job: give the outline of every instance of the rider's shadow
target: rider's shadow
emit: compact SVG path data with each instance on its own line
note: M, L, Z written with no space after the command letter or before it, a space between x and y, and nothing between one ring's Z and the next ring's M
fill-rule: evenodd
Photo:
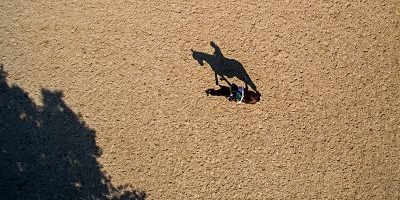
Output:
M215 43L211 41L210 43L212 47L213 47L215 51L213 55L201 52L196 51L191 48L193 58L198 61L201 66L204 66L204 61L208 63L211 68L215 73L215 77L216 85L218 85L218 79L217 75L221 76L221 80L229 81L225 77L231 78L235 77L244 82L246 87L250 86L255 92L259 93L256 86L241 63L237 60L224 57L219 47Z

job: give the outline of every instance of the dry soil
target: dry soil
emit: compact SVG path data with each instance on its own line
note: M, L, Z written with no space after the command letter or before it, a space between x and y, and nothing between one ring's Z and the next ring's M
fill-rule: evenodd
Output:
M165 1L105 0L50 0L36 1L14 0L0 2L0 60L8 74L8 81L24 89L37 104L41 104L41 88L63 91L65 103L96 133L96 144L103 152L97 159L102 166L102 171L112 177L112 182L115 186L128 184L136 189L145 191L148 199L400 199L400 64L400 4L399 0L355 1L293 0L277 1L243 0L219 1L169 0ZM241 62L262 94L261 101L254 105L237 104L220 97L207 97L204 90L215 87L214 74L208 65L201 67L192 57L190 49L212 54L214 49L209 45L210 41L216 42L226 57L235 59ZM237 84L243 85L238 79L229 79Z

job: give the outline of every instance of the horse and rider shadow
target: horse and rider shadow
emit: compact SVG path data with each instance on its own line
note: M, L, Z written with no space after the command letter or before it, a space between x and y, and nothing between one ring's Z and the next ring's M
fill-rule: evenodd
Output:
M204 66L204 60L211 68L215 74L215 81L216 85L220 86L220 90L210 89L206 90L207 94L215 96L224 96L228 97L229 95L230 88L234 87L234 88L238 87L236 85L229 82L227 78L233 78L235 77L244 82L245 86L244 91L248 94L247 97L254 97L250 98L258 102L260 99L261 94L245 69L241 63L235 59L227 58L223 55L218 45L211 40L210 45L214 48L214 52L212 55L207 53L196 51L191 48L193 58L202 66ZM219 75L220 79L226 81L230 87L228 88L219 84L218 77ZM249 90L249 86L254 91ZM244 96L246 97L246 93Z

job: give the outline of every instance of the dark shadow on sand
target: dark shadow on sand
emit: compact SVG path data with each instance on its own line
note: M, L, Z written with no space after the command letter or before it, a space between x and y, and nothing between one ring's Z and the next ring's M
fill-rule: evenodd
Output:
M219 85L219 89L210 88L205 91L208 97L209 95L213 96L222 96L226 98L230 101L234 100L234 94L232 94L232 91L237 91L238 86L234 84L231 84L228 88L228 86ZM241 100L241 102L248 104L254 104L260 101L260 94L256 92L248 90L249 89L244 89L244 96Z
M201 52L196 51L192 49L192 55L195 60L202 66L204 65L204 61L208 63L211 68L215 73L215 77L216 85L219 85L217 75L221 77L221 79L228 81L225 77L231 78L235 77L244 82L246 86L250 86L255 92L259 93L256 86L243 66L240 62L234 59L226 58L222 53L219 47L215 43L211 41L210 44L215 50L213 55Z
M140 191L136 191L127 186L116 187L111 184L110 177L104 174L96 158L101 155L101 150L96 144L95 140L96 134L95 130L89 128L82 119L73 112L64 102L62 92L42 89L43 106L38 106L30 99L25 91L16 85L9 85L6 80L6 73L0 64L0 199L26 200L63 199L108 199L119 200L128 199L141 200L146 198L146 194Z

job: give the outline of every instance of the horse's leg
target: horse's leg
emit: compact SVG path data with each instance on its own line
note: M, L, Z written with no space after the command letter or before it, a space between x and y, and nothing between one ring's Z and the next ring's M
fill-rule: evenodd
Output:
M231 85L231 84L227 79L225 76L221 76L221 80L224 80L230 87Z
M216 85L219 85L217 74L218 73L215 73L215 77Z

